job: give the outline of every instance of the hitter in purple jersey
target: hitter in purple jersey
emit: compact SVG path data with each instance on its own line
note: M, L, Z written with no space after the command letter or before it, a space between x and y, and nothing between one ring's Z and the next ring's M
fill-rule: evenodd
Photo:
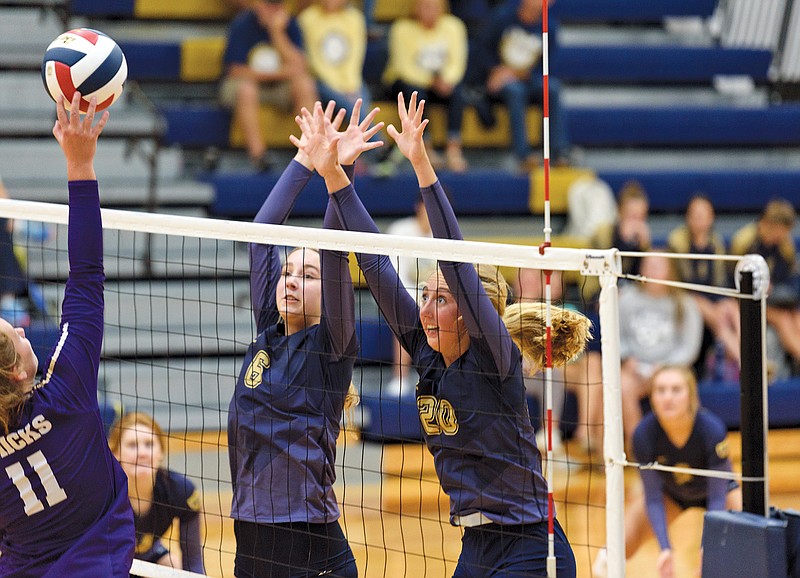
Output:
M97 401L98 372L104 324L102 227L97 182L93 164L97 140L109 116L106 111L94 126L96 101L94 97L85 117L67 113L61 98L57 106L57 120L53 132L66 157L69 186L69 273L63 300L60 337L38 383L34 383L38 361L23 331L0 319L0 521L0 575L19 578L127 577L132 563L135 536L125 474L109 450ZM73 111L78 110L80 95L76 93L71 103Z
M237 544L235 575L240 578L317 576L355 577L357 573L354 557L338 523L340 513L334 492L336 446L342 413L353 393L351 378L358 347L355 334L354 297L347 252L296 249L289 253L282 268L278 248L274 246L251 244L251 297L258 335L248 349L229 409L229 454L234 492L232 508ZM312 173L313 165L303 151L299 151L263 204L254 222L283 224ZM341 137L351 164L362 151L382 144L367 142L383 125L368 128L374 113L365 122L349 126ZM342 228L330 205L323 220L325 228ZM333 102L328 106L328 121L333 110Z
M443 489L450 496L451 524L465 526L462 553L454 576L545 576L547 547L547 491L525 398L522 351L533 368L544 365L544 311L537 304L506 306L507 288L497 268L482 268L480 273L470 264L440 262L441 273L434 273L423 287L420 308L404 288L388 256L358 255L360 266L389 326L409 353L421 377L416 394L423 433ZM397 98L403 133L390 126L388 131L415 169L435 237L461 239L458 223L426 155L422 135L426 122L422 120L423 100L417 108L415 92L406 111L402 95ZM330 139L319 104L313 116L307 113L300 124L307 142L305 148L327 185L345 229L379 232L337 161L335 141ZM554 308L554 363L563 364L582 350L588 337L588 320L580 314ZM555 527L558 576L575 576L575 562L569 542L556 521Z

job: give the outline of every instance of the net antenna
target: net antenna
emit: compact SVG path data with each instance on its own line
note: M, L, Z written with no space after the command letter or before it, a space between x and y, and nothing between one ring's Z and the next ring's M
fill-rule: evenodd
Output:
M552 438L553 418L553 393L552 336L552 298L551 287L552 269L545 270L545 317L546 325L544 399L545 410L546 448L548 466L545 473L548 495L548 540L547 573L548 578L556 578L556 565L554 528L553 463L553 442ZM549 10L547 1L542 1L542 64L543 86L543 138L544 196L544 241L538 250L544 255L545 250L551 246L550 193L549 75L549 33L548 18Z

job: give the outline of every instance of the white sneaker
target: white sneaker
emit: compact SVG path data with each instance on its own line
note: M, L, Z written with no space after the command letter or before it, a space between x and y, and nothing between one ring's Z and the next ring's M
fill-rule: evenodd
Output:
M592 566L592 574L593 578L607 578L607 551L605 548L601 548L598 552Z

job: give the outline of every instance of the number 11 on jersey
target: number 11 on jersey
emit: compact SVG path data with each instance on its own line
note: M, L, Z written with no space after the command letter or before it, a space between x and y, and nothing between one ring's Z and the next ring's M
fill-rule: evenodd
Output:
M47 503L51 507L67 499L67 494L59 485L51 468L42 452L38 451L28 457L27 461L38 476L45 490ZM30 516L44 510L44 504L37 498L30 481L24 470L21 462L17 462L5 468L6 473L18 490L24 505L25 514Z

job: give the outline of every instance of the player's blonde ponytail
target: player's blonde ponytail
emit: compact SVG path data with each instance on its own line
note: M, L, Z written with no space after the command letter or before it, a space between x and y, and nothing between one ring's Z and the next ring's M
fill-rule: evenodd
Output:
M520 349L524 358L530 362L536 371L546 366L546 303L534 302L532 303L516 303L508 306L503 316L504 322L512 338ZM580 354L584 349L587 341L591 338L591 322L581 313L551 305L552 366L563 366Z
M24 391L20 383L14 376L18 361L18 356L12 340L5 333L0 333L0 427L3 433L7 434L22 405L28 397L28 393Z

